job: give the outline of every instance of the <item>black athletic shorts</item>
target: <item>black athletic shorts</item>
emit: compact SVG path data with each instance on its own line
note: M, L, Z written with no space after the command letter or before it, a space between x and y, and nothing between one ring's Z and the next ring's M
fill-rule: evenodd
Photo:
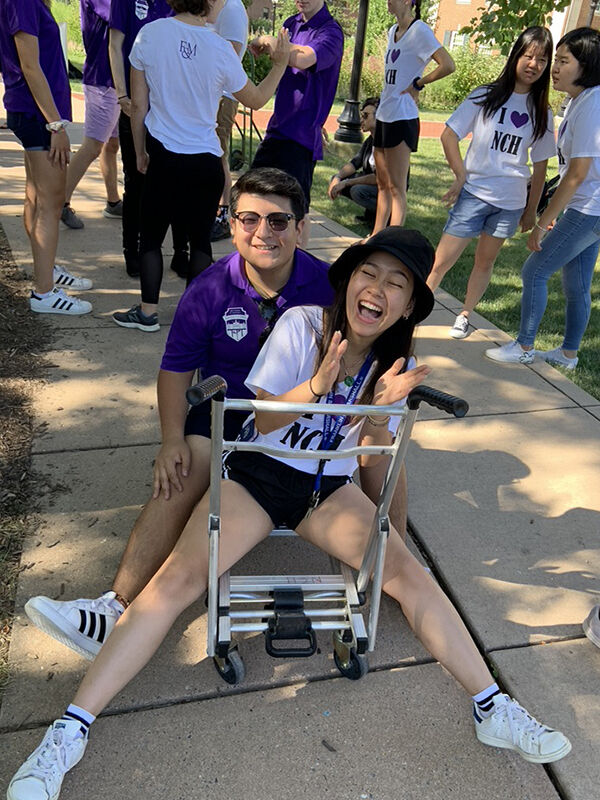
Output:
M189 411L185 424L184 435L198 435L211 439L211 402L205 402L198 406L192 406ZM224 439L230 441L236 440L239 434L244 422L249 417L249 412L245 411L226 411L224 415Z
M246 489L271 519L274 527L285 526L294 530L305 517L314 488L315 475L300 471L260 452L232 452L227 455L224 464L225 477L238 483ZM319 501L322 502L339 488L352 480L347 476L322 476Z
M419 118L402 120L389 123L376 120L376 128L374 136L374 147L379 148L393 148L405 141L411 152L416 152L418 148L420 125Z

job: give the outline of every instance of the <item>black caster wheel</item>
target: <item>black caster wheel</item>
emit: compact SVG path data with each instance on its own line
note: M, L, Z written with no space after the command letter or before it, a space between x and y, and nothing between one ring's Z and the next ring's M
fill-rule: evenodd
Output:
M367 674L369 669L368 661L366 655L358 655L353 647L348 652L346 661L338 653L334 648L334 660L337 667L341 674L351 680L359 680Z
M217 656L213 657L213 662L217 671L224 681L232 685L240 683L245 679L245 666L237 647L230 650L225 658L221 658Z

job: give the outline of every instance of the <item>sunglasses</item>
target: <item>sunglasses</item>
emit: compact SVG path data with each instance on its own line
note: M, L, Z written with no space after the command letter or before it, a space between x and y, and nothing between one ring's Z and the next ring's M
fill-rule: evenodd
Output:
M255 231L259 226L262 219L266 219L271 231L275 233L281 233L287 230L291 220L298 219L295 215L288 213L278 212L262 215L252 212L231 213L233 218L239 221L245 231L251 233Z
M364 111L360 113L360 119L363 120L368 119L371 115L372 117L373 112L366 112Z
M264 299L257 303L257 307L261 318L265 320L268 323L261 333L258 340L259 348L263 346L272 331L279 316L279 310L277 306L277 296Z

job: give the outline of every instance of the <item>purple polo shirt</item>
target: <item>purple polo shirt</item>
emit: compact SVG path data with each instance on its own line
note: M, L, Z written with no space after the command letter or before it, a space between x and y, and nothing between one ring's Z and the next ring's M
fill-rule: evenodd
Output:
M82 36L86 54L86 58L83 70L83 83L88 86L113 87L112 75L109 60L108 46L109 28L110 0L80 0L80 9Z
M172 16L174 12L170 5L164 0L110 0L109 28L121 31L124 35L123 47L122 49L125 68L125 76L127 91L130 95L130 68L129 55L138 33L146 24L155 20Z
M41 0L0 0L0 60L5 87L4 104L7 111L33 113L41 120L46 121L36 103L23 75L13 36L20 31L38 38L40 66L47 80L59 114L61 118L71 120L71 105L70 88L64 56L60 40L59 28L47 7Z
M305 70L288 67L278 87L273 112L267 128L266 136L282 139L290 139L312 151L314 160L321 160L323 155L321 129L328 115L335 97L344 45L344 35L340 26L325 6L309 20L304 22L300 14L287 19L282 25L289 30L290 40L293 44L312 47L317 57L316 64Z
M244 383L259 351L258 339L268 323L260 315L258 304L262 299L247 280L240 254L235 252L218 261L193 280L180 299L167 341L160 369L175 372L184 372L199 369L205 378L213 374L221 375L228 381L228 396L239 398L254 397ZM279 315L290 307L307 304L328 305L333 301L333 290L328 279L328 265L305 251L296 249L293 270L277 301Z

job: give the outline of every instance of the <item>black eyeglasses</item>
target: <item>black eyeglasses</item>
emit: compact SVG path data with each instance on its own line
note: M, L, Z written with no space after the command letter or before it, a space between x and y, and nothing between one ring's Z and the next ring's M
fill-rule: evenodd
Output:
M259 348L262 348L268 337L272 331L279 316L279 310L277 304L278 295L270 298L265 298L257 302L257 307L261 317L268 323L261 333L258 340Z
M269 226L274 233L281 233L287 230L291 220L298 219L295 215L289 213L279 212L275 212L264 215L260 215L254 212L231 213L233 218L239 221L246 232L252 233L258 228L261 219L266 219Z

